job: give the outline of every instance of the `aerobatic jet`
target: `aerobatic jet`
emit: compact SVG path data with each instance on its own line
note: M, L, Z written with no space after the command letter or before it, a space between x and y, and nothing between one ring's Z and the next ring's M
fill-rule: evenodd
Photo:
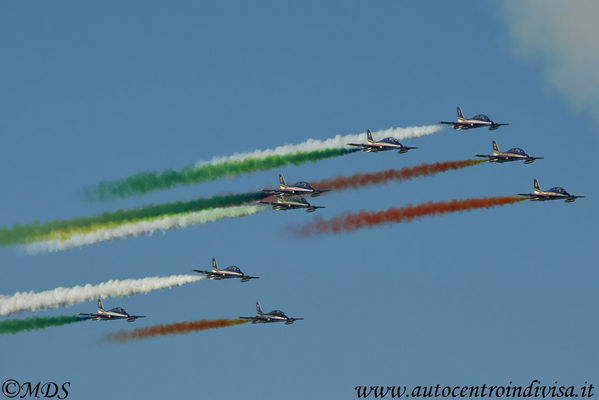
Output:
M495 130L502 126L510 124L505 123L496 123L491 120L487 115L481 114L475 116L469 119L465 119L462 112L461 108L457 106L457 111L458 121L454 122L440 121L439 124L453 125L453 129L458 130L465 130L475 128L487 127L491 130Z
M145 318L145 316L141 316L131 315L127 313L124 309L120 307L116 307L110 310L104 310L102 302L100 298L98 300L98 312L94 314L79 313L79 315L88 317L88 319L95 320L114 320L125 319L129 322L133 322L139 318Z
M321 190L315 189L307 182L298 182L292 185L287 185L282 174L279 174L279 180L280 184L278 190L270 190L266 189L262 190L262 193L270 195L295 195L310 194L312 197L316 197L323 193L330 191L328 190Z
M530 194L518 193L518 195L528 197L532 201L562 200L565 200L565 202L574 202L578 198L582 198L585 196L576 196L569 194L566 190L561 187L554 187L546 191L541 190L537 179L534 179L534 193Z
M543 157L532 157L530 156L520 148L512 148L505 152L502 152L501 153L495 140L492 144L493 150L493 155L484 155L476 154L475 157L488 158L488 161L494 163L501 163L513 161L524 161L524 164L529 164L533 162L538 159L543 159Z
M304 209L308 212L313 212L320 208L326 208L323 206L314 206L309 203L305 198L301 197L293 197L289 199L285 199L282 195L279 195L276 201L260 201L261 204L266 204L271 205L273 209L278 210Z
M259 302L256 302L256 311L257 315L253 317L239 317L239 319L250 320L252 324L257 323L264 323L283 322L287 325L292 324L298 320L303 320L303 318L291 318L286 316L283 312L279 310L275 310L268 313L263 313Z
M367 152L375 152L393 150L398 150L398 153L405 153L412 149L418 149L418 147L410 147L402 145L396 138L390 137L385 138L380 141L374 141L370 130L367 130L367 139L368 143L362 144L348 143L349 146L360 147L362 151Z
M245 275L237 266L230 266L222 270L218 268L215 258L212 259L212 271L206 271L194 269L192 271L202 274L206 275L207 278L213 280L220 280L225 279L240 278L240 282L246 282L252 279L259 279L259 277Z

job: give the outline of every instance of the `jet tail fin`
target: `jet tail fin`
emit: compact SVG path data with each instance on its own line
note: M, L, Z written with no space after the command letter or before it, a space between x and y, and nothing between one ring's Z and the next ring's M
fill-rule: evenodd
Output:
M218 270L217 263L214 257L212 260L212 270L213 272Z
M256 309L257 315L263 315L263 312L259 303L260 302L256 302Z
M495 154L495 155L499 153L500 152L497 144L496 141L493 141L492 148L493 146L493 154Z
M286 186L286 183L282 174L279 174L279 178L280 186Z
M98 312L100 312L104 311L104 310L101 298L98 298Z
M457 109L457 113L458 121L464 120L465 119L461 109L462 108L458 106Z
M367 133L368 142L370 143L374 142L371 131L368 128Z
M539 192L541 191L540 186L536 178L534 180L534 189L535 193Z

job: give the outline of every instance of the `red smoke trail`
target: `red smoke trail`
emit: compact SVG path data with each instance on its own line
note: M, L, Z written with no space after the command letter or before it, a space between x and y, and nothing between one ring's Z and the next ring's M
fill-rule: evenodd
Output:
M357 174L350 177L340 176L323 180L319 182L313 182L315 188L326 190L345 190L351 188L355 189L362 186L371 185L378 185L386 183L391 180L399 182L419 177L428 176L452 170L456 170L486 162L488 160L464 160L460 161L455 161L439 162L431 164L423 164L412 167L405 167L399 170L393 169L373 173Z
M295 229L297 235L306 237L318 234L350 232L366 227L371 227L391 223L404 223L411 222L413 219L427 216L464 211L482 208L488 208L510 204L526 200L526 198L504 197L493 197L489 198L456 200L445 202L429 202L414 206L410 205L400 208L391 208L387 210L375 212L361 211L356 214L348 212L339 216L326 221L319 217L315 217L313 222ZM293 226L289 230L294 231Z
M131 331L122 330L116 333L109 334L104 337L103 341L108 342L124 343L129 341L145 339L159 336L163 336L179 334L187 334L192 332L196 332L208 329L220 328L243 324L249 322L248 320L233 320L229 319L211 320L203 320L199 321L183 322L166 325L158 325L142 328L138 328Z

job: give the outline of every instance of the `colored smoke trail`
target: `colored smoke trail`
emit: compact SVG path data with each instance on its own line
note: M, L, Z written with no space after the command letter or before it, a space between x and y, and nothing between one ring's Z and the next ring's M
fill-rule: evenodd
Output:
M215 196L208 198L202 198L184 202L177 202L151 205L131 210L121 210L105 213L91 217L84 217L67 220L62 220L50 222L44 224L34 223L26 225L17 225L12 228L0 230L0 246L4 246L29 243L42 240L48 240L51 236L55 239L59 236L63 238L67 238L73 235L87 233L101 229L115 228L120 225L171 215L224 207L237 206L259 200L265 197L261 192L251 192L249 193Z
M85 319L78 316L59 316L57 317L36 317L24 319L15 319L3 321L0 321L0 335L7 334L15 334L27 331L43 329L71 324L81 321Z
M217 208L195 212L178 214L127 223L116 226L96 227L91 232L71 235L66 237L59 233L59 238L27 244L24 249L30 254L62 251L135 236L177 228L183 228L188 226L218 221L223 219L240 217L252 215L269 210L266 206L239 206L235 207Z
M135 340L140 340L160 336L179 335L211 329L221 328L244 324L249 322L249 320L233 319L207 320L203 319L199 321L183 322L166 325L158 325L142 328L137 328L130 331L122 330L118 332L106 335L103 339L104 342L123 343Z
M175 187L196 184L258 171L267 170L287 165L300 165L310 161L314 162L330 158L343 156L353 151L345 149L330 149L310 152L302 152L286 155L274 155L261 158L250 158L242 160L227 161L216 164L208 163L197 166L193 165L185 167L181 170L170 169L163 172L144 172L120 180L100 182L97 187L86 189L86 197L90 200L99 200L103 201L143 195L152 191L165 190Z
M59 287L55 289L37 293L33 292L18 292L11 296L0 296L0 315L5 316L25 311L34 312L41 310L75 305L79 303L93 301L99 298L120 297L142 294L146 294L152 291L181 286L198 281L205 278L198 275L172 275L167 277L150 277L138 279L112 280L95 285L88 284L83 286L77 286L69 288Z
M328 221L316 216L313 222L298 228L290 225L289 230L300 236L307 237L322 234L335 234L354 231L366 227L371 227L392 223L408 223L416 218L484 208L490 208L520 202L526 200L525 198L503 197L493 197L489 198L454 200L446 202L429 202L414 206L410 205L400 208L391 208L387 210L375 212L361 211L357 214L349 212L333 218Z
M179 186L190 185L253 172L267 170L287 165L299 165L309 162L314 162L330 158L338 157L354 152L348 148L347 143L352 142L365 142L366 134L340 135L325 140L311 139L299 144L279 146L274 149L260 150L247 153L238 153L225 157L217 157L207 162L201 162L185 167L180 170L171 169L161 172L144 172L123 179L102 182L95 187L86 189L86 196L91 200L108 200L138 196L157 190L164 190ZM400 140L415 138L431 135L441 131L442 127L435 125L427 126L400 128L392 128L372 133L376 141L386 136L392 136Z
M379 172L358 174L348 177L342 176L326 179L319 182L314 182L313 186L319 189L340 191L348 189L355 189L363 186L372 185L380 185L392 180L393 181L399 182L416 178L423 177L476 165L486 162L488 160L463 160L459 161L452 161L440 162L429 164L424 163L413 167L405 167L401 169L391 169Z

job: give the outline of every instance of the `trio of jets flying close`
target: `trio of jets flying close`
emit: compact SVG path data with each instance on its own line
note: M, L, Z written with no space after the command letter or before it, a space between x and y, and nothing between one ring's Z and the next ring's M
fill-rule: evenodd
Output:
M262 189L263 194L276 196L276 201L260 201L260 203L269 205L276 210L304 209L309 213L325 207L312 205L303 196L316 197L328 191L313 188L310 183L302 181L291 185L287 184L282 174L279 174L279 189ZM371 131L367 129L367 143L348 143L349 146L358 147L358 151L375 152L397 150L400 155L418 147L405 146L393 137L388 137L376 142L373 138ZM492 141L493 154L488 155L476 154L475 157L486 158L492 163L500 163L520 161L528 165L544 157L530 157L522 148L512 148L504 152L500 151L496 141ZM485 127L492 131L508 123L496 123L483 113L468 119L464 118L461 108L457 106L457 122L440 121L439 124L452 125L454 130L466 130ZM567 204L585 196L571 195L561 187L555 187L542 191L536 177L533 182L534 188L534 193L517 193L533 201L564 200ZM246 275L236 266L230 266L223 269L218 268L216 260L212 258L212 271L193 269L192 271L203 275L209 280L238 279L242 282L246 282L252 279L259 279L259 277ZM125 319L129 323L146 316L129 315L122 307L116 307L110 310L104 310L101 299L98 299L98 313L79 313L83 317L93 320L116 320ZM256 315L252 317L238 317L253 323L264 323L283 322L288 325L304 318L294 318L286 316L281 310L275 310L265 314L262 310L260 304L256 301Z

